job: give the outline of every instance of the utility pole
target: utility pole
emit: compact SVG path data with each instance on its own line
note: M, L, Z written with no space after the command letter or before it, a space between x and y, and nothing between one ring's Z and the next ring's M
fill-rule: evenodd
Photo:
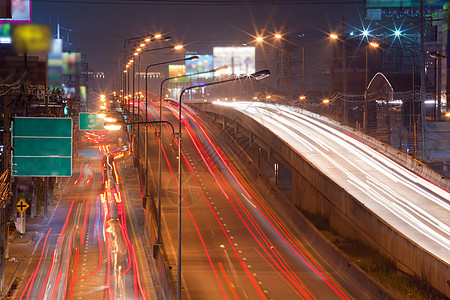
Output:
M343 111L344 109L343 116L343 123L347 125L348 119L348 113L346 97L347 93L347 83L346 52L346 43L345 39L346 35L345 30L345 15L344 4L343 6L342 27L342 48L343 68Z
M427 157L426 152L426 118L425 95L425 65L424 32L424 5L423 0L420 0L420 74L421 78L420 99L421 108L422 142L422 161L425 161Z
M8 232L9 224L8 220L9 216L8 211L8 207L10 204L10 194L8 193L3 203L0 209L0 291L4 291L5 263L5 256L7 251L8 245ZM10 95L6 94L4 97L3 124L3 163L2 168L3 172L10 172L11 168L10 162L11 162L10 154L11 148L11 140L10 129L11 125L10 114ZM7 190L10 190L12 176L9 173L9 178L5 180L7 180L9 186Z

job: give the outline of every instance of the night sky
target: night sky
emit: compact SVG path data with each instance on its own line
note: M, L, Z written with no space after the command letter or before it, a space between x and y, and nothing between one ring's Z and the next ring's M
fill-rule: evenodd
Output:
M32 19L34 23L49 23L56 34L56 25L59 21L61 28L61 36L71 44L65 44L64 51L80 51L85 54L90 70L105 72L107 85L103 88L111 89L113 73L125 39L152 33L162 33L172 37L174 41L185 44L188 51L210 52L211 46L225 46L251 44L258 33L265 32L265 36L281 31L288 34L290 42L294 44L304 43L307 58L311 59L313 54L319 52L329 32L338 31L344 10L346 24L353 26L361 22L359 17L364 15L363 1L315 1L301 0L261 1L211 0L162 1L88 0L72 1L32 0ZM299 38L297 34L304 34L306 38Z

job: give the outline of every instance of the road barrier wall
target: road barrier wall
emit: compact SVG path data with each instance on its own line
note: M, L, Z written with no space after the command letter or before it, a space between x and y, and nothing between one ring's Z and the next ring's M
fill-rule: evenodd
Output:
M194 106L205 112L225 117L233 122L237 123L254 135L254 141L283 159L291 170L293 174L293 200L295 205L312 213L318 213L328 218L330 225L342 235L353 239L357 239L371 246L390 257L396 262L397 266L421 278L450 298L450 286L448 281L450 277L450 268L448 264L426 251L393 228L324 174L311 163L286 144L277 136L249 117L229 107L205 103ZM338 265L343 264L335 257L333 263ZM421 168L426 172L432 172L425 168ZM305 225L297 223L298 227Z

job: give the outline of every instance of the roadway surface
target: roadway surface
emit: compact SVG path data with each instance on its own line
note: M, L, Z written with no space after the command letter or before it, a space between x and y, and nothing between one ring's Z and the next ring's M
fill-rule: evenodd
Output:
M121 190L120 169L118 165L124 162L120 152L111 153L111 146L84 146L78 148L78 155L75 160L77 164L72 176L65 185L60 198L48 222L49 230L43 233L37 244L40 254L37 264L31 263L29 268L34 269L20 290L20 299L147 299L155 296L145 281L148 276L148 266L138 263L146 260L142 258L142 245L138 240L134 230L135 225L130 220L130 210L126 195ZM103 158L112 155L108 161Z
M340 275L319 257L312 255L310 244L284 225L283 216L276 215L268 205L268 194L265 187L255 185L253 179L245 176L245 166L240 165L229 146L213 137L197 115L189 109L183 109L182 146L182 291L183 299L360 299L365 298L350 283L337 280ZM166 126L162 135L162 201L164 244L169 257L169 262L173 267L172 274L176 277L177 227L177 190L177 141L171 138L170 128ZM156 183L158 176L158 144L154 138L153 130L150 130L149 137L150 166ZM178 108L176 103L163 103L163 118L173 123L177 132L178 128ZM159 103L152 103L148 108L147 120L159 120Z
M218 102L214 104L231 106L257 121L284 141L330 178L342 187L372 211L404 235L446 263L450 263L450 193L440 188L415 174L359 141L340 131L292 108L270 104L255 102L237 102L233 103Z

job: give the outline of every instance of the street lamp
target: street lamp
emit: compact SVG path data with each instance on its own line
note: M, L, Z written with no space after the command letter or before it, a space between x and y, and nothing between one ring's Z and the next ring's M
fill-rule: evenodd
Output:
M348 113L346 97L347 93L347 61L346 52L345 33L345 29L343 26L342 31L342 37L340 38L338 34L333 33L329 34L329 36L332 41L337 40L339 40L342 44L342 49L341 53L342 59L342 67L343 89L343 123L347 123L348 121ZM333 62L330 62L330 70L331 68L330 77L330 90L332 87L331 82L333 75L332 77L333 66ZM337 44L335 48L336 50L337 48ZM336 116L337 114L337 108L336 110Z
M159 171L158 192L158 216L157 223L158 221L158 226L157 245L161 244L161 196L162 168L161 170L162 162L162 144L161 135L162 131L161 122L160 126L159 137L159 168L158 173ZM208 73L213 73L221 71L227 69L228 67L224 66L215 69L201 72L165 78L160 85L160 106L159 111L160 117L160 121L162 121L162 95L163 85L166 81L179 78L195 76ZM146 159L146 169L148 173L148 159ZM195 59L190 59L193 60ZM147 194L147 189L146 192Z
M368 49L371 48L378 48L379 46L379 44L375 42L370 42L366 48L365 51L365 89L367 92L368 78ZM365 103L364 114L363 118L364 118L363 122L364 126L364 130L367 134L368 126L368 98L366 95L365 99Z
M137 54L138 58L138 69L139 75L140 77L140 54L159 50L172 49L180 49L184 47L181 45L170 45L172 46L168 46L162 47L149 49L141 51ZM136 119L135 118L135 98L134 94L135 80L135 71L134 73L135 64L133 64L133 79L132 84L133 98L132 105L133 103L132 114L132 120ZM139 127L138 125L137 132L138 139L137 148L137 156L139 156ZM140 97L139 93L138 104L137 113L139 114ZM140 88L140 84L139 86L140 79L139 77L138 83L138 91ZM147 84L147 69L146 71L146 77L145 79ZM132 131L134 135L134 127L132 127ZM168 40L172 39L169 37L164 40ZM147 112L147 107L146 109L146 114ZM147 97L147 95L144 96ZM146 103L147 105L147 100ZM147 130L146 133L147 135Z
M180 300L181 298L181 202L182 175L181 170L181 141L182 109L182 96L187 90L219 84L245 79L251 79L260 80L270 76L270 70L263 70L249 75L238 76L236 78L219 81L202 84L185 88L181 92L179 98L179 107L178 134L178 179L179 180L178 185L178 234L177 238L178 242L177 249L177 299Z
M145 95L144 93L145 101L145 118L147 118L148 112L148 98L147 94L148 88L147 89L148 77L148 71L150 67L184 61L191 61L198 60L199 56L192 56L187 58L168 61L151 64L146 67L145 74ZM144 146L145 150L145 155L144 153L146 163L145 174L145 194L144 196L147 200L148 196L148 137L147 126L145 132ZM138 133L138 137L137 150L138 148L137 154L139 154L139 130ZM161 139L160 135L162 128L162 123L160 123L159 139ZM160 169L161 167L161 152L160 155ZM160 122L162 122L161 113L160 114ZM139 114L139 107L138 112ZM161 149L158 150L161 151Z
M119 57L119 70L121 67L121 65L125 65L128 58L129 50L129 44L133 41L142 40L140 41L148 42L155 38L159 35L154 35L150 34L150 35L139 36L127 39L124 40L123 50L120 56ZM129 82L127 85L127 82L125 78L121 76L122 84L121 82L122 90L123 88L124 92L122 95L122 104L124 101L124 95L129 93L127 89L128 88L129 90ZM144 42L142 42L138 44L142 44Z

